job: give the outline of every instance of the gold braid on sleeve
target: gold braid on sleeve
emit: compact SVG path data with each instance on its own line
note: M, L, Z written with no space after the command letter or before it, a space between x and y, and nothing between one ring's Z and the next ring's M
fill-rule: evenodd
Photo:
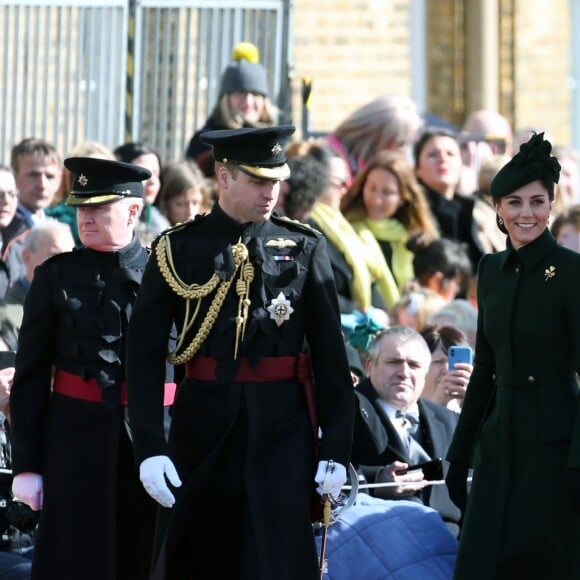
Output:
M249 311L250 302L249 298L249 288L254 276L254 266L250 263L247 247L240 241L232 247L235 269L231 277L227 280L222 280L215 272L205 284L186 284L177 274L173 260L169 235L160 236L155 252L158 266L163 277L171 289L179 296L185 299L186 304L182 329L178 337L175 350L168 355L167 361L175 365L183 364L192 358L206 339L214 325L227 293L238 271L240 275L236 285L236 290L239 297L238 315L235 320L236 326L236 340L234 358L237 357L238 346L243 337ZM202 300L214 291L216 291L204 319L201 323L197 332L187 347L177 354L183 347L187 334L194 324L198 316Z

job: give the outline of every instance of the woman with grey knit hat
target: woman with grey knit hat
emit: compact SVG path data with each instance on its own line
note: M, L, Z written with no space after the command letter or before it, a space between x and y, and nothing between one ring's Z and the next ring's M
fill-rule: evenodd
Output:
M498 173L489 186L500 230L507 234L507 249L481 258L478 277L478 319L474 367L458 424L447 457L451 464L446 480L451 499L465 512L453 580L504 580L521 577L533 580L580 579L578 543L580 536L580 393L576 377L580 369L580 254L559 246L547 227L561 166L551 154L551 146L542 133L534 135ZM475 471L469 493L466 478L469 466Z
M270 101L266 70L259 62L258 49L250 42L237 43L232 52L232 60L223 72L220 87L220 96L204 126L193 134L186 151L186 157L196 162L206 177L213 177L214 173L212 148L201 141L200 135L208 130L236 129L246 127L263 127L277 125L279 112Z

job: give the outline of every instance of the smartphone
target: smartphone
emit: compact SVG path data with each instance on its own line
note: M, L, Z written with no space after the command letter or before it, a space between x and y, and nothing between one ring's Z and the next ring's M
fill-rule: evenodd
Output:
M449 370L455 369L455 364L460 363L465 363L472 364L473 358L473 352L471 346L450 346L448 350L448 366Z
M16 353L13 351L0 351L0 369L10 368L15 366L15 357Z
M426 480L433 481L443 480L443 467L441 458L436 458L436 459L422 463L414 465L410 465L407 469L403 470L399 470L395 473L402 475L414 470L419 469L423 469L423 475Z

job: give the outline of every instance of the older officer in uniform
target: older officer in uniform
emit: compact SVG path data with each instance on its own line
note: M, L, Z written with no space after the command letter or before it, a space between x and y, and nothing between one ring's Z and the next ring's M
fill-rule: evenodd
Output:
M273 214L281 181L290 175L283 148L294 130L293 126L205 132L203 139L214 147L219 198L211 213L163 233L154 246L130 324L128 352L129 413L135 432L136 453L145 489L165 507L161 527L165 532L154 577L167 579L204 578L245 578L255 580L313 579L319 577L310 517L310 501L315 479L320 484L326 477L332 494L336 496L345 480L345 466L349 460L353 415L353 390L340 324L336 292L323 237L308 227ZM175 364L185 364L185 375L173 408L169 447L162 438L161 393L168 335L174 321L178 327L178 347L168 358ZM309 375L306 348L312 365L315 386L306 390ZM315 439L311 419L315 412L321 432Z
M149 177L148 170L120 162L89 158L68 158L64 164L75 176L69 204L77 207L77 222L83 249L54 256L38 266L25 303L10 404L11 408L14 477L13 494L36 510L41 510L32 574L33 579L140 580L147 578L155 523L156 504L144 493L134 464L126 420L125 339L127 325L149 253L139 243L133 231L142 209L143 181Z

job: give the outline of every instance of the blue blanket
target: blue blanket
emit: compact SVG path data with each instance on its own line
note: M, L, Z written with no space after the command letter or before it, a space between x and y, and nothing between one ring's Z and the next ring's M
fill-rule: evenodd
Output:
M327 539L326 556L328 563L328 571L323 580L451 580L457 547L457 541L449 531L435 510L407 500L389 501L374 498L360 493L354 506L344 512L337 521L329 527ZM318 531L316 540L320 551L321 535Z

